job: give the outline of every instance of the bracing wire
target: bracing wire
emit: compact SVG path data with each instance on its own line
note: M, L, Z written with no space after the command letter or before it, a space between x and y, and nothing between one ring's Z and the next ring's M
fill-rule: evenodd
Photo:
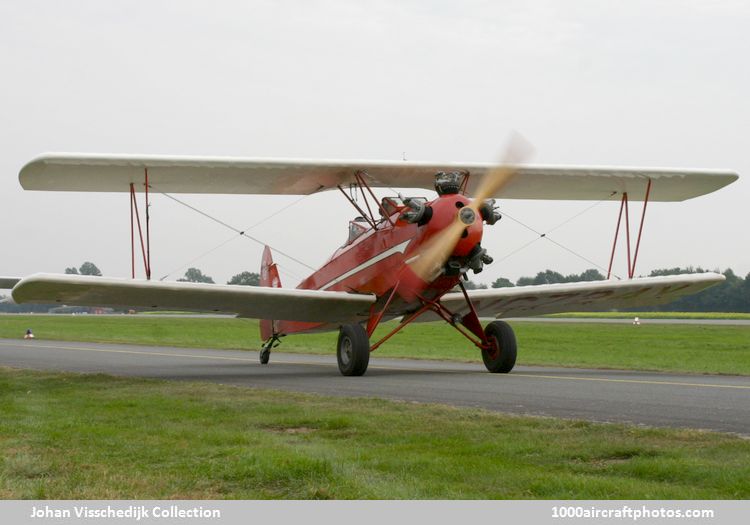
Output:
M287 274L291 277L301 282L304 278L299 276L299 275L289 269L287 266L276 263L280 270Z
M601 270L606 272L607 269L588 258L555 240L549 237L549 233L556 230L599 205L610 200L618 192L612 192L608 197L589 206L583 210L575 214L556 226L544 233L540 232L521 221L511 216L506 212L502 212L502 215L537 235L537 237L510 252L498 260L498 262L503 261L523 250L540 239L545 239L550 242ZM621 279L620 276L613 274L614 278Z
M192 264L214 252L231 242L240 237L241 235L237 234L191 260L179 266L166 274L158 280L163 281L178 271ZM291 277L300 281L304 279L284 265L278 264L276 265L285 273Z
M603 199L587 207L581 211L573 215L553 228L547 231L547 235L548 234L560 228L565 225L594 208L605 202L611 201L612 197L618 193L614 191L605 199Z
M161 193L166 197L191 210L233 231L239 235L244 237L263 246L271 246L267 243L259 239L248 234L245 230L241 230L183 201L167 193ZM315 268L280 250L272 247L274 252L314 271ZM301 198L296 201L286 207L287 208L303 199ZM280 209L276 214L280 213Z
M302 201L304 199L311 195L303 195L291 203L281 208L275 212L267 216L248 227L243 230L246 231L253 229L290 208Z
M239 235L235 235L230 238L224 241L191 260L179 266L166 274L158 280L163 281L168 277L178 271L194 263L221 248L235 239L239 238Z
M549 241L572 254L593 265L599 269L606 272L608 270L602 266L580 254L576 252L556 241L552 239L545 235L545 239ZM614 275L619 281L620 276Z
M510 252L501 258L496 260L498 263L504 261L519 252L523 250L532 244L536 242L542 238L541 236L537 236L530 241L524 244Z

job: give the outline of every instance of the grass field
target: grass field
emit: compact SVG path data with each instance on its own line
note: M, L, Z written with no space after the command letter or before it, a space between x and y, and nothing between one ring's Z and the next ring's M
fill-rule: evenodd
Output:
M750 313L716 312L571 312L573 313L555 314L551 314L544 317L563 318L586 318L609 319L632 319L636 317L643 319L715 319L738 320L750 320Z
M619 425L500 415L477 410L366 399L341 400L330 397L202 384L0 369L0 498L116 499L121 498L386 498L709 499L750 498L750 441L728 435L686 430L648 429Z
M592 324L519 322L514 325L519 344L518 365L552 365L750 375L750 326L667 325ZM192 347L243 349L256 351L259 347L257 321L228 318L156 318L145 316L100 317L94 316L34 316L0 316L0 338L18 338L31 326L39 339L111 342ZM452 328L442 323L428 323L409 326L376 351L380 356L481 361L478 351ZM286 337L278 350L289 352L334 354L337 333L325 333ZM387 329L387 325L376 332L376 337Z

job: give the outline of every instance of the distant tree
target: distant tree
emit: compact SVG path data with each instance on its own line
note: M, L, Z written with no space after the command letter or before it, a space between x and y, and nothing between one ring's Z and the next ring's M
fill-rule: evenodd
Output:
M522 277L517 280L516 285L517 286L527 286L535 284L534 279L533 277Z
M539 272L533 280L533 284L537 285L548 284L552 284L566 282L566 278L561 274L557 272L548 269L543 272Z
M605 280L605 276L595 269L589 269L580 274L570 274L566 276L553 270L548 269L540 272L534 277L520 277L515 285L520 286L539 285L573 282Z
M588 269L579 275L573 274L568 276L568 282L596 281L605 280L605 276L596 269Z
M202 273L202 271L196 268L189 268L185 273L184 277L177 281L184 282L205 283L209 283L213 284L214 280L210 277Z
M94 263L87 261L82 264L79 269L79 273L82 275L97 276L101 276L102 274L98 267Z
M226 284L233 285L260 286L260 275L257 273L245 271L233 276Z
M515 286L509 279L501 277L497 279L492 283L491 288L495 288L514 287Z
M486 284L480 283L476 283L470 280L463 282L464 286L466 290L486 289L488 288Z
M742 283L738 288L739 300L741 307L736 311L750 311L750 272L745 277Z
M86 261L78 269L74 267L69 267L65 269L64 273L67 274L78 275L82 275L101 276L102 274L98 267L92 262Z
M689 267L683 268L678 267L658 269L652 270L649 276L653 277L660 276L676 275L681 274L703 273L707 271L700 267L687 266Z

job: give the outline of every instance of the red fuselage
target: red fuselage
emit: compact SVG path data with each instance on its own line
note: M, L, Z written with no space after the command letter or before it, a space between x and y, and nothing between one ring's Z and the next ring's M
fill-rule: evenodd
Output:
M400 219L403 208L396 210L388 219L384 218L377 224L377 229L369 228L336 251L326 264L300 283L298 288L303 289L342 291L375 295L380 305L384 304L394 288L409 270L409 264L427 241L455 222L459 209L472 201L459 193L441 196L428 204L432 209L432 216L427 224L421 226ZM482 217L478 215L474 223L467 226L464 234L452 252L452 257L465 258L481 242L483 230ZM440 275L431 282L423 284L422 296L429 298L438 297L458 284L461 275ZM391 301L385 314L385 319L402 315L418 308L421 303L408 295L397 293L397 297ZM277 333L289 333L334 329L339 327L327 324L278 321Z

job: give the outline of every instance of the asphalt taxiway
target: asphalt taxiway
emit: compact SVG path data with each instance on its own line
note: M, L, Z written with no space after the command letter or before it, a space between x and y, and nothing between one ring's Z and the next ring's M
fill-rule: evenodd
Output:
M379 358L374 354L365 377L343 377L338 373L335 356L272 353L270 365L259 365L256 352L34 340L29 341L0 339L0 366L75 372L97 372L125 376L212 382L244 386L309 392L342 397L369 397L474 407L511 413L582 419L604 422L623 422L647 425L692 428L732 432L750 436L750 377L548 367L517 366L510 374L488 374L482 364Z

